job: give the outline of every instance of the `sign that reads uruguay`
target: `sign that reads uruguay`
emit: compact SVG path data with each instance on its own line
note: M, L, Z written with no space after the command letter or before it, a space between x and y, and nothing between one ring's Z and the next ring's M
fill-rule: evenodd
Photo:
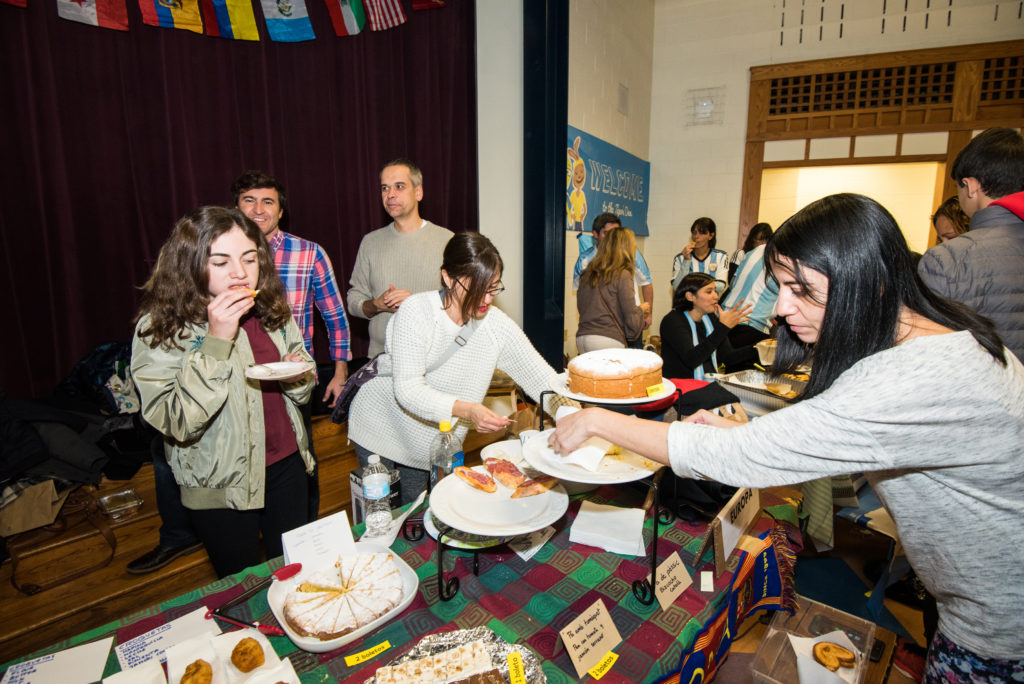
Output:
M650 176L650 163L574 127L568 126L566 207L567 231L589 232L594 218L603 212L619 215L622 225L631 229L639 236L649 236L647 221L648 195Z

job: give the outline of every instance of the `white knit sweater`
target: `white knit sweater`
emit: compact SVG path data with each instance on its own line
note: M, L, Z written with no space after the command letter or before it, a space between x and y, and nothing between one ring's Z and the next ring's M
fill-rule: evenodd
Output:
M438 291L416 293L405 300L389 323L386 336L386 351L378 363L382 375L362 386L352 403L347 431L352 441L380 455L407 466L424 469L429 468L429 448L441 420L451 420L455 399L478 403L484 398L495 368L505 371L533 400L538 400L541 392L550 388L557 374L537 352L521 329L503 312L493 307L477 325L467 344L461 347L439 367L427 372L443 356L460 329L443 310ZM470 425L463 422L454 428L458 438L463 439Z

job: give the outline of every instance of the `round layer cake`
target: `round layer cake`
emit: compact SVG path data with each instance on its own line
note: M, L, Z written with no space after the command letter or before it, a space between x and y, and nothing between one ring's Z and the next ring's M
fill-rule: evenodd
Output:
M643 398L648 396L648 387L662 383L662 360L660 356L650 351L635 349L603 349L579 355L570 361L568 367L568 385L571 392L596 398L617 399Z
M391 553L363 553L352 556L341 556L331 569L312 573L285 597L284 612L286 621L298 634L326 641L335 639L366 625L398 605L403 597L402 580L399 569Z

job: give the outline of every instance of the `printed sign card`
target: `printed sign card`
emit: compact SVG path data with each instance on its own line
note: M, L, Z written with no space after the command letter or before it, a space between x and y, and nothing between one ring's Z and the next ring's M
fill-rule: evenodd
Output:
M751 525L761 508L758 489L740 488L733 496L716 518L721 521L723 546L722 552L724 557L728 558L746 529Z
M621 637L603 601L599 599L559 632L579 677L583 675L600 663L621 641Z
M304 568L314 568L328 566L335 562L339 555L355 555L354 541L346 510L342 511L282 534L284 564L302 563Z
M673 552L657 567L656 578L654 585L655 595L661 606L662 610L666 610L693 582L692 578L685 567L678 552ZM650 574L647 581L651 581Z

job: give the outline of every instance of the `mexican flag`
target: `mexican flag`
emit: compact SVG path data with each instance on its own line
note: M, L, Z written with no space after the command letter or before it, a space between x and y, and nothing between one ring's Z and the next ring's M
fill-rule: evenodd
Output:
M351 36L360 33L366 25L366 14L361 0L325 0L337 36Z

